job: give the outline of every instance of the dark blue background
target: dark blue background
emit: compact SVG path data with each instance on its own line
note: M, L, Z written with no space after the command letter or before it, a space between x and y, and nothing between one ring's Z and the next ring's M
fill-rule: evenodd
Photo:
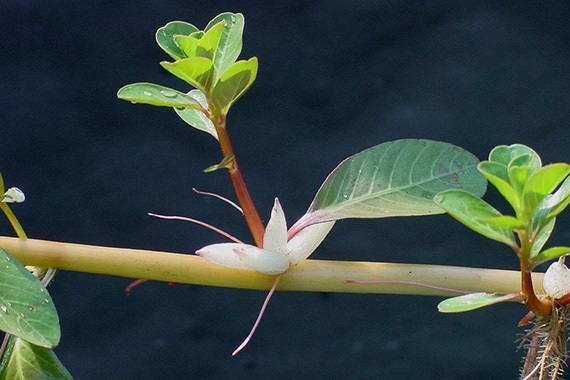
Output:
M154 42L154 31L169 21L181 19L201 27L222 11L243 12L246 18L243 58L260 58L258 80L230 112L229 128L241 165L264 219L268 216L273 197L279 196L290 222L302 215L325 176L345 157L384 141L413 137L448 141L468 149L482 159L498 144L525 143L539 152L545 163L568 161L570 37L568 2L509 2L289 1L284 4L228 1L3 1L0 5L0 169L8 185L22 188L29 199L14 208L31 238L189 253L221 237L198 226L146 217L147 211L198 217L247 240L248 234L239 214L218 201L192 193L192 187L234 197L225 173L202 174L202 169L221 160L215 140L186 126L171 110L117 101L116 92L122 85L145 80L187 90L185 84L167 74L157 63L168 58ZM261 292L151 283L138 287L128 299L122 292L129 279L68 272L59 274L50 290L59 310L63 335L57 354L77 379L278 378L514 379L517 374L521 353L516 353L517 322L526 312L521 305L505 304L461 315L441 315L435 310L440 298L423 297L297 293L277 293L254 339L245 351L234 359L229 354L248 332L266 293ZM515 255L499 243L492 243L442 215L433 217L340 222L313 258L346 260L367 260L517 268ZM568 216L560 218L555 242L568 245ZM4 222L0 234L13 234ZM487 199L501 202L492 190Z

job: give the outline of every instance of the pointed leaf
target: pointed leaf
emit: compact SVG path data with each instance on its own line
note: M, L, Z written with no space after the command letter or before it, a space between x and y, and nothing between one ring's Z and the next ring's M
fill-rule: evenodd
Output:
M507 167L499 163L487 161L483 161L478 165L478 169L485 177L503 196L516 211L520 206L520 199L509 182Z
M506 244L512 247L516 247L516 241L513 232L509 229L496 226L484 221L490 218L503 216L499 212L486 202L474 195L462 190L447 190L436 195L434 201L446 211L454 218L468 227L482 235L489 238Z
M322 185L307 212L296 225L303 227L310 224L346 218L378 218L387 217L438 214L444 211L433 202L433 198L438 192L452 188L463 188L481 196L485 191L486 182L476 169L478 161L472 154L456 146L442 142L427 140L404 139L385 143L375 146L348 158L335 168Z
M0 372L0 380L31 379L42 379L72 380L73 378L51 349L37 346L18 338L11 336L9 344L9 348L10 354L8 359Z
M183 121L195 128L210 134L215 138L218 139L217 133L215 127L212 122L201 110L189 108L174 108L175 111ZM208 109L207 101L204 93L197 89L189 91L187 95L195 99L204 109Z
M239 61L235 63L226 70L219 79L212 92L212 105L223 114L226 114L231 106L251 85L255 79L257 74L257 58L253 57L247 61Z
M201 104L192 97L186 94L170 88L155 84L149 83L137 83L123 86L117 93L118 98L136 103L150 104L150 105L170 107L180 107L198 109L202 109Z
M514 230L521 230L527 227L526 223L512 216L506 216L502 215L504 216L500 216L494 217L481 219L481 222L498 227Z
M544 197L554 191L560 184L570 173L570 165L565 163L555 163L543 167L533 173L527 180L523 190L523 198L526 209L530 212L534 210L537 205L544 199Z
M439 312L446 313L455 313L469 311L483 307L507 301L522 300L521 294L513 294L503 295L491 293L473 293L447 299L441 302L438 306Z
M213 62L203 57L191 57L172 62L161 62L161 66L174 75L190 84L205 93L208 93L210 88L213 74Z
M535 266L548 261L557 259L562 256L570 254L570 247L564 246L557 246L559 247L554 247L546 249L536 256L531 259L531 263Z
M213 165L212 165L202 171L206 173L207 173L215 171L221 169L226 169L230 170L234 167L234 163L235 155L230 153L224 157L220 163Z
M37 278L36 278L16 260L10 256L7 252L0 248L0 329L6 332L26 340L34 344L45 347L53 347L58 344L60 337L60 329L58 316L52 300L47 291Z
M224 28L220 37L214 57L215 76L214 83L216 83L220 77L237 59L241 53L242 45L242 38L244 26L244 16L240 13L222 13L210 21L205 30L208 31L220 22L224 22Z
M177 43L174 36L179 35L186 35L186 36L198 31L198 28L191 24L180 21L173 21L168 23L164 26L158 29L155 37L158 44L169 56L176 60L187 57L180 47Z

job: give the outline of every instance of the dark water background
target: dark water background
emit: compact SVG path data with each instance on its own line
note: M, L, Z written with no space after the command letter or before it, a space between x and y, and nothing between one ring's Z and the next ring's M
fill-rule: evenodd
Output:
M569 140L570 39L569 2L333 1L243 2L232 1L1 1L0 5L0 169L8 185L22 188L29 199L14 208L30 237L70 242L187 252L221 239L199 226L148 218L147 211L192 216L209 222L245 239L249 236L239 215L218 201L192 193L192 187L233 196L226 173L203 174L200 170L220 160L218 149L212 138L188 127L170 110L117 101L116 90L124 84L145 80L186 90L185 84L167 74L157 63L168 58L154 42L155 29L174 19L186 20L202 28L215 15L224 11L243 12L246 18L243 57L257 56L260 61L258 80L230 112L229 127L240 162L263 217L268 217L273 197L278 195L291 222L302 215L325 176L345 157L378 143L401 138L427 138L459 144L483 159L494 145L524 143L538 151L545 163L567 161ZM245 351L234 359L229 354L248 332L266 293L262 292L152 283L137 288L128 299L122 290L131 280L71 272L59 274L50 290L60 313L63 337L56 353L77 379L290 379L294 378L413 379L515 379L521 354L516 352L517 322L525 314L524 307L508 303L462 315L439 315L435 309L440 298L424 297L296 293L276 294L254 339ZM517 269L514 254L498 243L489 242L444 216L341 222L313 257L325 259L393 261ZM555 242L568 245L569 217L560 218ZM488 193L489 201L500 202L495 192ZM0 234L13 234L4 222Z

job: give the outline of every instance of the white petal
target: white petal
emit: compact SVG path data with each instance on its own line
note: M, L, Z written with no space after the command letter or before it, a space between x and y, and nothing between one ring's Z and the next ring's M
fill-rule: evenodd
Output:
M275 252L249 245L240 245L234 249L235 254L250 268L258 272L271 275L276 275L285 272L289 267L289 260L285 255Z
M291 264L296 264L309 257L320 244L335 224L335 221L332 221L311 225L303 229L294 236L287 244L287 256Z
M277 197L275 199L270 218L267 224L264 236L263 249L286 255L287 233L287 226L285 216L282 208Z
M545 274L543 280L543 287L547 294L554 299L558 299L570 293L570 269L564 264L557 261L550 265Z
M202 257L206 260L214 264L226 267L240 269L251 269L235 254L235 249L245 244L231 243L222 243L220 244L211 244L196 251L196 254Z

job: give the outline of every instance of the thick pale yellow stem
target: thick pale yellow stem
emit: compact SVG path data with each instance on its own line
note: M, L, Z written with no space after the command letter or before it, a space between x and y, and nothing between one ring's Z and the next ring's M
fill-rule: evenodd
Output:
M217 266L191 254L180 254L152 251L94 246L28 239L24 240L7 237L0 237L0 246L25 265L32 265L42 267L53 267L65 270L190 284L248 289L269 290L275 277L250 271L238 270ZM475 292L520 293L520 273L515 271L430 265L312 260L306 260L283 274L277 289L283 291L303 291L427 295L454 295L453 292L405 284L388 283L378 284L347 284L346 280L365 281L402 281ZM542 284L542 274L535 274L535 283Z

